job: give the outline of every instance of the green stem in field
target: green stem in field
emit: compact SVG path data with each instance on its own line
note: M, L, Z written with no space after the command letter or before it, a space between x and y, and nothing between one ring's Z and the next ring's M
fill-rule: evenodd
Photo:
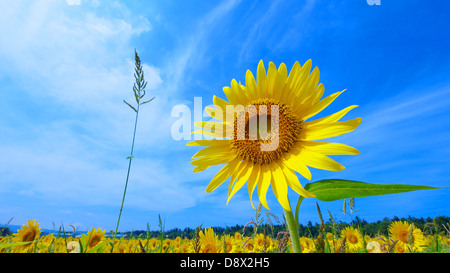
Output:
M288 226L291 242L293 248L293 252L296 253L302 253L301 248L299 235L298 230L298 222L296 222L292 212L285 209L284 212L286 217L286 221Z
M154 96L152 99L142 102L141 103L141 99L145 96L145 90L147 83L144 79L144 73L142 69L141 62L136 50L135 51L135 73L134 75L136 82L133 87L134 94L137 105L136 107L132 106L131 104L124 100L124 103L128 105L136 114L134 128L133 136L130 155L127 159L129 160L127 175L119 214L115 232L114 237L112 244L111 252L113 252L115 242L122 212L128 184L134 148L136 132L139 113L140 105L146 104L154 99Z
M119 225L125 199L128 184L131 166L133 155L135 139L136 132L138 119L139 112L139 108L140 104L137 105L135 122L131 150L129 158L128 156L129 161L127 174L124 191L123 194L121 206L116 227L113 241L113 245L112 250L113 250L116 237Z

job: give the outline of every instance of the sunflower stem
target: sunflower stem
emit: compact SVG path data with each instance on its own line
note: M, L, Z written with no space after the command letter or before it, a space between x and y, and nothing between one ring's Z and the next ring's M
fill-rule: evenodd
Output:
M293 252L296 253L302 253L301 248L299 235L298 230L298 225L291 210L288 210L284 209L285 217L286 215L286 220L288 227L289 232L292 246L293 248Z

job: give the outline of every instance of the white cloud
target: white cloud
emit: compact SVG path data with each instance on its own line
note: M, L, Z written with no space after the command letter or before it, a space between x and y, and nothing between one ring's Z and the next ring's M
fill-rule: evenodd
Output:
M67 4L71 6L76 5L81 5L81 0L66 0Z
M126 177L127 157L131 143L134 118L134 113L121 101L135 102L132 92L134 67L134 54L131 40L152 29L150 23L143 17L134 18L105 16L100 15L86 3L75 9L57 1L39 1L31 6L25 1L15 1L10 5L0 4L0 35L8 37L8 42L0 44L0 58L5 61L0 64L0 73L11 79L19 92L26 92L46 105L64 109L63 113L35 124L35 113L26 112L19 127L11 127L12 122L6 122L0 118L0 123L4 133L1 137L0 150L11 157L0 157L0 196L15 194L32 198L54 206L63 205L67 211L74 210L72 206L119 206ZM205 174L193 174L189 163L190 158L174 152L187 149L184 144L171 139L171 127L174 120L170 115L172 106L180 103L174 95L185 78L189 60L201 55L202 39L207 39L208 29L203 29L201 33L194 31L185 37L188 46L178 48L165 67L157 67L143 61L144 76L148 82L146 99L156 96L154 101L141 108L135 146L135 153L127 196L127 206L141 210L174 211L193 206L205 196L204 185L191 185L192 181L204 178ZM199 21L198 30L202 29L201 23L216 24L236 5L237 1L226 1ZM19 207L9 202L8 206Z

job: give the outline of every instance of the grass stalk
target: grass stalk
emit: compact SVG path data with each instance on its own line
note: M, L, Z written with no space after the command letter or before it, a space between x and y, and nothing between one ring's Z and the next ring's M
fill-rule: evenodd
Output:
M112 245L111 252L113 252L114 246L121 217L127 189L129 180L131 167L133 156L137 126L139 114L140 106L149 102L153 100L153 98L147 101L141 102L141 100L145 95L145 88L147 84L144 79L144 73L142 69L141 62L136 50L135 51L135 72L134 76L136 81L133 87L133 90L137 105L136 107L132 106L131 104L124 100L124 103L128 105L136 113L134 127L130 156L126 158L129 160L127 174L122 199L121 205L117 222L113 240Z

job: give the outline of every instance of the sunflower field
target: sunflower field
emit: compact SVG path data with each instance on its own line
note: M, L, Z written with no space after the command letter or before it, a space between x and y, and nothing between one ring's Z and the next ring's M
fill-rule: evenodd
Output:
M292 253L292 246L288 232L279 232L274 236L255 231L252 235L243 236L244 232L236 232L232 234L216 234L213 228L197 228L195 236L191 238L178 236L174 239L170 239L164 236L154 237L150 235L117 239L108 237L106 231L100 228L94 228L85 234L78 236L69 236L49 234L41 235L41 230L38 221L29 220L26 224L14 234L0 237L0 253ZM449 225L444 227L446 232L438 232L426 235L423 230L406 221L395 221L390 224L387 231L389 235L365 235L360 229L349 226L342 229L338 232L321 232L314 238L307 236L300 236L300 240L302 253L450 253L450 238Z

